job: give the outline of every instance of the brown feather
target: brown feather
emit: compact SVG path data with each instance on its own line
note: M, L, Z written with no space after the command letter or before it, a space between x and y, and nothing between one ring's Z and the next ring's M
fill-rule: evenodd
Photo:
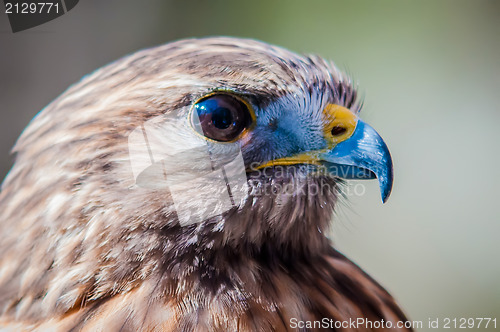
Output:
M266 185L296 184L293 195L278 192L265 195L249 194L236 208L198 224L180 226L169 190L144 188L135 185L128 154L128 136L135 129L154 118L168 115L179 121L185 119L193 102L214 89L223 89L245 94L256 107L264 108L281 98L296 101L293 93L304 97L302 107L337 103L358 111L360 107L351 81L331 64L318 57L302 57L280 48L256 41L227 38L206 38L181 41L135 53L98 70L70 88L43 110L27 128L15 146L16 162L3 184L0 196L0 326L10 330L116 331L290 331L290 319L316 320L326 317L336 320L363 317L375 320L405 320L404 315L387 292L351 262L333 249L326 236L337 197L338 180L327 176L311 177L300 170L269 178L250 173L249 185L253 190ZM271 149L264 143L250 140L242 148L245 160L259 161L257 152ZM330 189L312 196L299 190L322 182ZM165 144L182 144L182 139L172 129Z

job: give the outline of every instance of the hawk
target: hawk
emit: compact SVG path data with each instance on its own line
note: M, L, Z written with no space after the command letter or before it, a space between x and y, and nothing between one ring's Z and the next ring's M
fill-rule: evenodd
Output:
M327 235L345 178L378 179L384 202L392 188L392 163L388 148L375 130L358 117L361 106L352 81L331 63L316 56L304 56L258 41L224 37L181 40L132 54L110 64L83 78L40 112L21 135L13 150L16 154L15 164L3 183L0 196L0 325L2 330L69 331L263 331L370 330L383 323L382 327L405 331L408 322L395 300L375 281L333 247Z

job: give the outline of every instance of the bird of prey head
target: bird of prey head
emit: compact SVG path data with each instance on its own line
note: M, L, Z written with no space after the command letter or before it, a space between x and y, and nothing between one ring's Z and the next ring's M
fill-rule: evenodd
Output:
M292 323L329 319L332 323L361 318L374 321L406 322L403 314L383 288L333 248L326 236L343 178L379 179L383 202L388 198L392 184L392 164L388 149L378 134L357 116L361 107L352 81L329 62L315 56L306 57L257 41L221 37L185 40L137 52L100 69L82 79L45 108L26 129L13 149L17 155L15 165L3 183L0 199L0 325L13 329L207 331L278 331L295 330Z

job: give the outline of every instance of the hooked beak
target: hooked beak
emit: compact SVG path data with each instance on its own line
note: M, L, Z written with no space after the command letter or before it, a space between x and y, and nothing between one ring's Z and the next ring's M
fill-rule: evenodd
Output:
M391 156L388 147L378 133L370 126L360 119L352 112L346 108L338 105L330 104L324 110L325 119L324 137L329 143L329 148L318 151L311 151L295 156L273 160L263 164L259 168L275 165L288 165L302 163L306 163L324 166L330 174L346 179L378 179L382 200L385 204L391 192L393 181L393 168Z
M332 149L324 153L319 154L318 156L330 173L339 177L347 179L378 179L382 200L385 204L391 192L393 181L393 168L391 156L388 147L378 133L370 126L363 121L358 119L356 127L351 137L346 140L339 143Z

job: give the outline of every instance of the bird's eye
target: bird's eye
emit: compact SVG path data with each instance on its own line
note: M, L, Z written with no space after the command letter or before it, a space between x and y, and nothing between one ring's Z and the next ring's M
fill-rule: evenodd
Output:
M252 119L247 105L241 100L233 95L225 94L217 94L206 97L197 102L194 106L194 112L192 116L193 125L197 131L201 133L206 137L217 141L228 142L237 138L251 123Z

